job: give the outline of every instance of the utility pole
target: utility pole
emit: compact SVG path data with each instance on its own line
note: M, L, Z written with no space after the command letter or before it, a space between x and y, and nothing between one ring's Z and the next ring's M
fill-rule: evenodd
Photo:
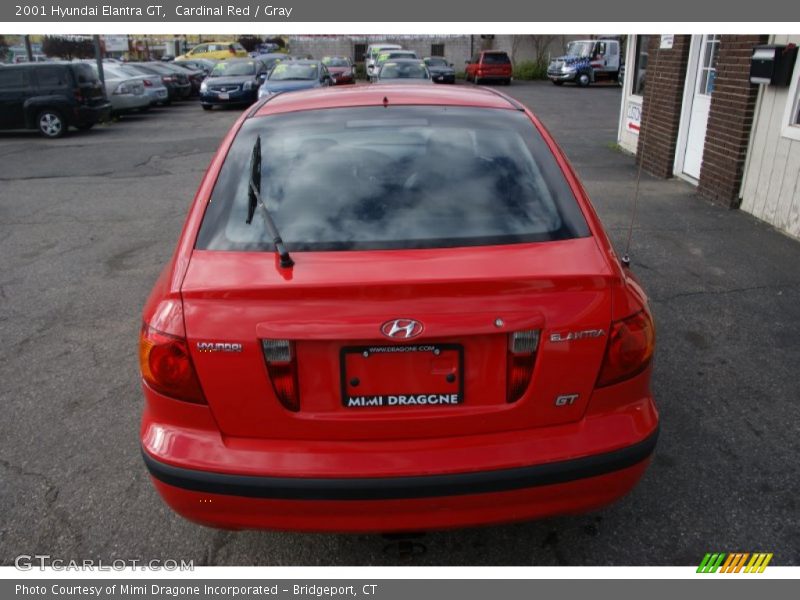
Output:
M33 57L33 53L29 35L24 35L24 42L26 50L27 58L28 62L33 62L34 58Z
M105 85L105 80L104 76L102 50L99 35L93 35L94 44L95 58L96 58L98 73L99 78L104 87Z

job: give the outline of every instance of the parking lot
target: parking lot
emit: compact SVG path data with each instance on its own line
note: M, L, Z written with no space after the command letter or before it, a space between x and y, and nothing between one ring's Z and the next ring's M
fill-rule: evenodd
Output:
M658 329L654 387L663 423L654 463L639 486L622 501L597 513L525 523L425 534L412 548L377 535L332 535L215 531L185 522L164 505L152 487L140 455L137 433L142 402L137 371L137 339L142 305L156 277L171 254L190 201L218 143L239 114L236 110L202 111L196 102L185 102L56 140L44 140L35 133L0 133L0 398L5 415L0 421L0 564L11 564L18 554L46 554L65 559L181 559L216 565L648 565L697 564L707 551L774 552L773 564L800 564L800 377L800 243L743 213L715 207L697 198L689 184L642 176L638 223L633 234L632 264L651 296ZM633 159L614 147L621 95L618 87L558 88L545 82L516 83L506 90L539 114L577 169L618 250L625 246L637 172Z

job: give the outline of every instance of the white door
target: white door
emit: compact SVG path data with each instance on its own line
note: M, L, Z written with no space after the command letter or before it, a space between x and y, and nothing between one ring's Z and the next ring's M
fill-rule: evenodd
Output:
M698 180L700 176L711 98L716 76L716 68L720 35L702 35L702 42L696 50L699 54L694 85L694 93L692 98L683 167L683 173Z

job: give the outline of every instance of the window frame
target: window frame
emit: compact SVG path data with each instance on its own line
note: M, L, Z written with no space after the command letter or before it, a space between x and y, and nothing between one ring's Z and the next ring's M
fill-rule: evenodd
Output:
M639 76L640 68L639 70L640 59L642 55L642 48L640 43L644 41L644 54L648 59L648 64L644 70L645 74L649 65L649 54L650 34L635 34L633 70L630 74L631 80L631 89L630 96L643 102L644 94L637 92L637 86L640 80ZM626 79L629 75L628 71L626 66Z
M796 57L793 72L793 77L787 98L783 117L782 121L781 136L796 141L800 141L800 58Z
M713 94L717 72L717 65L720 47L721 35L717 34L708 34L703 36L702 41L702 46L700 59L701 63L698 70L695 94L709 97ZM709 83L711 87L709 90Z

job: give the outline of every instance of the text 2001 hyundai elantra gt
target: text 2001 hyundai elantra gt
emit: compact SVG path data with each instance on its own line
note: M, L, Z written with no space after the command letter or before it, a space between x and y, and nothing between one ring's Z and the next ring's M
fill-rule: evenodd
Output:
M196 195L174 256L157 282L144 309L140 357L145 406L140 434L144 458L158 492L173 509L192 521L217 527L345 531L421 530L520 520L595 509L625 495L642 476L655 445L659 420L650 389L654 328L644 292L617 257L569 163L535 116L511 99L485 89L388 86L314 91L274 96L244 113L222 143Z

